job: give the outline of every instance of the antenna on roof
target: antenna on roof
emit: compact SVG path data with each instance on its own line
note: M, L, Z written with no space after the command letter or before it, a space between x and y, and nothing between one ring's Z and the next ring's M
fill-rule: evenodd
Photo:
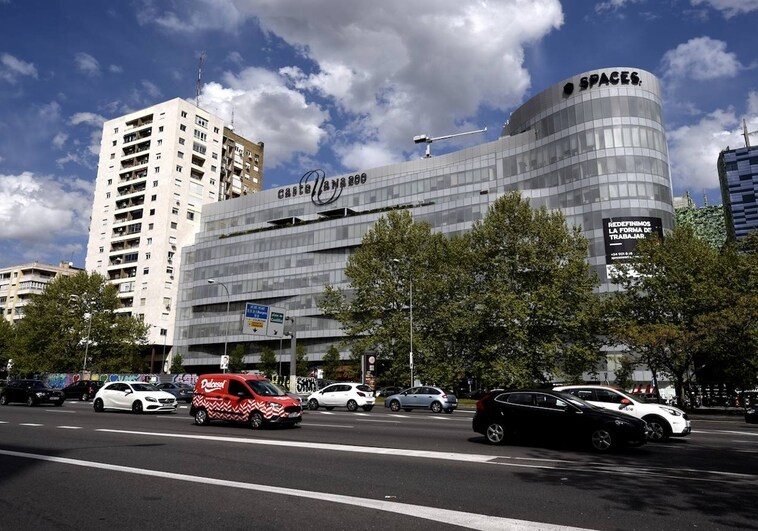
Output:
M743 117L743 135L745 140L745 144L746 148L750 148L751 146L749 140L749 135L753 134L758 133L758 131L756 131L748 132L747 125L746 126L746 121Z
M229 128L232 131L234 131L234 107L232 107L231 114L231 122Z
M437 137L430 137L427 135L418 135L413 138L414 143L427 143L426 149L425 158L431 158L430 146L433 141L440 140L466 135L488 131L486 127L485 128L473 131L466 132L455 134L448 135Z
M196 86L196 106L199 107L199 99L203 84L202 79L202 69L206 56L205 51L202 51L199 58L198 73L197 81Z

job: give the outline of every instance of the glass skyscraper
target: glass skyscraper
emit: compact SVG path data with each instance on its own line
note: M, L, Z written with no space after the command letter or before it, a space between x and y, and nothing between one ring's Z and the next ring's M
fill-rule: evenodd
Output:
M590 244L589 263L599 273L601 293L618 289L608 279L608 270L615 262L628 257L640 235L671 229L674 218L667 146L663 124L659 81L647 71L618 67L579 74L539 93L513 112L499 139L452 153L329 177L319 170L309 171L291 185L203 207L201 231L183 253L174 351L181 355L188 372L216 368L225 345L245 344L246 362L257 363L264 343L279 351L280 340L242 334L242 317L247 302L281 308L295 320L298 344L306 346L309 363L318 362L329 348L343 337L339 323L321 315L317 303L326 283L347 287L344 269L347 260L372 225L391 208L408 208L416 220L429 222L435 230L448 235L469 231L475 221L482 219L496 198L516 189L529 198L533 206L563 211L569 225L579 226Z
M758 147L749 147L725 150L720 153L718 161L718 170L728 238L733 241L744 237L752 230L758 229L758 202L756 198L758 194Z

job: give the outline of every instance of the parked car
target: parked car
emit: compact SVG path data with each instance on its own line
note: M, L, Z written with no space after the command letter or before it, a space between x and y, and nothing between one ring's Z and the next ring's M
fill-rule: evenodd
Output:
M758 424L758 407L754 407L748 408L745 413L745 419L746 423Z
M369 386L364 384L351 382L339 382L327 386L320 390L315 392L308 396L307 401L309 409L316 410L320 407L324 407L328 410L332 410L336 407L345 407L350 411L355 411L360 407L365 411L371 411L375 403L375 399L373 391Z
M378 389L374 392L376 397L384 396L384 397L399 393L405 389L403 387L395 386L387 386Z
M272 384L276 386L279 389L285 394L296 401L296 402L302 406L303 398L298 394L289 390L289 389L280 384L276 384L272 382Z
M101 381L85 380L80 380L63 388L62 391L67 399L77 399L83 401L88 401L92 399L103 384Z
M93 401L93 407L96 412L101 412L107 409L131 411L138 414L145 412L172 412L176 410L177 406L176 398L171 394L165 391L159 390L149 383L134 381L118 381L108 383L98 390Z
M49 388L43 381L30 379L8 381L0 393L0 405L6 405L13 402L25 403L29 406L34 406L42 404L52 404L56 406L62 406L65 400L65 396L61 390Z
M194 387L189 384L178 382L166 382L155 385L156 388L174 395L177 401L183 401L186 403L191 403L194 392Z
M623 445L640 446L646 443L649 429L645 421L620 412L607 410L592 405L567 393L543 390L519 390L488 394L477 402L472 426L474 432L484 435L490 444L503 444L511 440L556 444L567 442L577 443L599 452L604 452Z
M667 440L670 436L683 437L691 434L691 423L688 416L684 411L672 406L644 401L616 387L599 385L574 385L554 387L554 390L567 392L594 405L610 410L619 411L644 420L649 424L652 431L651 441L660 442Z
M438 387L426 386L413 387L387 397L384 402L385 406L396 412L402 409L409 412L413 409L429 409L435 413L443 412L450 414L457 408L458 403L457 398L453 393L447 392Z

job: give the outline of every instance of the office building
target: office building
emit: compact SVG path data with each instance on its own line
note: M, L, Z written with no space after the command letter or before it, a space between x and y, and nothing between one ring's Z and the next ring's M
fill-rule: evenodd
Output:
M118 288L122 311L141 318L150 325L149 342L152 346L154 360L156 351L172 346L178 273L181 264L181 248L192 243L200 225L200 218L203 205L258 192L262 186L263 144L254 144L225 128L223 120L183 99L177 98L104 122L86 260L86 270L101 274ZM260 162L253 171L253 163L256 159Z
M589 242L589 264L599 273L601 293L620 289L609 280L608 271L614 263L629 258L640 235L672 228L675 219L659 82L652 74L634 68L610 68L577 75L541 92L513 112L499 139L455 152L376 168L364 168L347 175L326 176L320 169L293 176L293 184L235 200L203 206L202 228L193 243L184 249L174 344L189 371L216 370L226 343L230 352L237 343L245 347L247 363L257 364L262 345L267 344L279 353L280 341L242 334L242 318L247 302L282 308L295 320L297 344L305 346L309 363L318 363L331 345L336 345L342 337L341 324L322 315L317 304L326 283L346 288L345 263L371 226L390 209L408 208L415 220L429 222L435 231L450 235L467 232L497 198L516 189L529 198L533 206L563 211L569 225L578 225Z
M69 262L62 262L57 266L34 262L21 265L7 267L0 269L0 309L4 318L11 323L15 322L24 317L24 308L29 302L32 296L41 294L49 282L60 276L73 275L84 270L75 267Z
M730 241L738 240L746 236L749 232L758 228L758 202L756 198L758 194L758 147L749 146L736 149L728 148L720 153L717 163L727 234Z

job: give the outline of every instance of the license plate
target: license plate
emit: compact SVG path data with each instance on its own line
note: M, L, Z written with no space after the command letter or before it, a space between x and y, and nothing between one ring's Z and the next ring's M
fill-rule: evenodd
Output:
M52 396L48 398L50 399L48 400L55 401L59 400L59 397L56 396Z
M288 417L292 418L301 416L299 412L292 412L288 414Z

